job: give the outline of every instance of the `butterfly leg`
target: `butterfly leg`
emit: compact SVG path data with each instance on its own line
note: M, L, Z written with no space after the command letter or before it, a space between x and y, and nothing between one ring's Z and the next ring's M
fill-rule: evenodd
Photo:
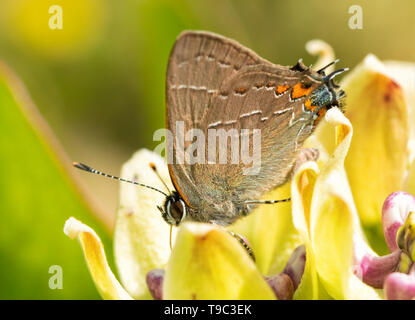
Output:
M255 260L255 256L252 249L247 242L247 240L240 235L231 231L228 231L245 249L252 259L254 262Z
M312 148L306 148L301 150L296 157L296 160L290 175L289 180L297 169L304 163L308 161L315 161L319 158L319 153L318 149ZM287 202L291 201L291 198L285 198L287 199L271 200L252 200L244 201L243 205L244 205L243 215L248 214L252 209L251 205L262 204L273 204Z

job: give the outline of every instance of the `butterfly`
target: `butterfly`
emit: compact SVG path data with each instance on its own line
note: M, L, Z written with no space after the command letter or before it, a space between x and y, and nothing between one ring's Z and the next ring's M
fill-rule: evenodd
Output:
M170 176L175 190L168 194L149 186L132 181L127 181L162 192L166 197L163 206L158 207L165 221L175 227L185 220L214 223L225 226L250 213L256 204L285 202L290 199L267 201L258 200L267 192L287 182L290 178L304 142L312 133L326 112L333 107L343 108L344 93L333 81L333 77L349 69L339 69L327 75L324 70L337 60L317 71L305 66L300 59L294 66L284 66L271 63L235 41L213 33L202 31L185 31L178 36L169 58L166 80L166 115L167 129L173 134L167 140L166 152ZM177 123L181 123L185 132L196 129L207 137L212 129L236 133L238 139L244 133L253 138L254 129L260 130L260 148L257 155L261 161L254 174L245 174L246 164L232 162L232 153L228 152L223 162L213 161L186 163L176 151L188 148L195 141L177 138L179 134ZM80 169L125 181L127 180L106 174L79 163L73 164ZM255 139L249 139L245 152L253 152ZM207 150L198 155L202 160L212 156ZM220 149L213 153L214 161L220 157ZM229 151L229 143L221 147Z

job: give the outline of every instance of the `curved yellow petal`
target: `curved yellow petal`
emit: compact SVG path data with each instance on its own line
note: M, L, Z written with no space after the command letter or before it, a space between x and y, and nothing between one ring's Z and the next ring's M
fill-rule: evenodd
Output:
M258 270L255 264L241 244L224 229L214 225L188 222L180 226L170 260L167 267L163 285L163 295L165 299L270 299L276 299L275 295Z
M316 162L309 162L302 165L295 175L292 183L293 215L294 224L303 236L307 251L306 266L302 281L296 293L296 298L310 297L317 298L319 294L319 283L317 277L317 272L322 271L322 275L318 275L324 285L326 281L330 287L331 283L348 282L348 272L345 273L340 270L335 270L338 274L333 278L325 279L326 270L320 270L322 265L326 267L326 247L322 248L318 238L314 238L315 230L323 225L334 224L336 221L333 216L325 215L322 216L322 212L327 209L321 199L321 195L328 196L336 182L342 183L342 189L347 188L347 180L344 171L343 162L348 150L350 144L352 133L352 128L349 122L337 108L333 108L327 112L325 120L327 128L331 128L331 133L335 132L333 142L336 147L330 156L322 166L321 173ZM348 232L345 238L341 233L335 243L328 244L336 247L344 241L349 241L350 246L349 252L345 252L346 259L351 259L352 248L353 240L352 233ZM344 224L347 232L351 230L354 222L351 220ZM324 288L331 296L333 293L325 284ZM351 260L345 266L351 268ZM330 265L334 270L338 266ZM351 195L348 200L352 202ZM340 285L342 293L344 290ZM328 276L332 276L331 272Z
M409 171L403 190L407 191L415 195L415 75L415 63L411 62L391 61L385 61L386 72L391 77L402 87L408 108L408 114L410 134L408 148L409 146L409 160L410 164Z
M294 295L294 299L317 299L319 294L318 281L315 263L315 257L310 238L310 213L311 203L316 179L319 171L317 163L309 161L300 166L300 167L294 175L291 185L292 193L292 210L293 222L296 228L301 235L302 241L306 247L306 262L304 272L299 286Z
M323 200L318 205L318 215L315 220L315 226L313 229L313 244L316 260L316 266L320 277L328 293L333 297L337 299L346 299L345 294L348 290L349 271L352 264L353 255L352 222L351 214L346 203L338 196L331 194L326 194Z
M403 90L407 105L408 109L409 128L410 132L409 145L409 160L414 166L415 154L415 75L415 62L389 61L385 61L384 63L386 70L387 75L389 76L400 85ZM412 182L411 179L407 181ZM415 191L415 188L411 189Z
M335 299L349 299L352 294L354 298L366 298L370 292L377 296L375 291L361 283L362 290L362 297L351 288L352 283L356 287L352 272L354 255L353 246L355 237L363 237L353 199L344 168L344 162L350 146L353 133L351 124L338 109L333 109L327 112L326 119L328 124L335 129L335 149L332 155L322 169L316 180L310 210L310 233L312 246L315 257L316 267L319 278L328 294Z
M293 177L292 183L293 221L296 228L302 235L304 241L310 241L310 215L311 203L315 184L319 171L317 163L309 161L302 165Z
M335 60L335 54L333 48L329 44L322 40L317 39L306 42L306 49L309 54L318 56L317 62L313 65L313 69L317 70L324 67ZM326 69L326 74L331 73L329 72L333 71L334 66L331 66Z
M282 271L292 252L296 247L302 243L301 239L292 222L291 205L290 201L285 203L260 205L248 216L236 222L229 229L246 237L255 255L257 265L260 272L266 275L274 275ZM290 198L290 182L265 195L262 200L273 200Z
M120 188L120 203L115 227L114 242L114 254L121 281L129 293L136 299L151 299L146 283L146 275L148 271L157 268L163 268L166 264L170 255L169 237L170 227L162 218L156 205L162 205L165 198L161 193L147 188L125 183L121 183ZM161 177L171 190L173 190L168 172L167 166L162 158L149 150L143 149L134 154L132 158L123 166L121 176L159 189L166 193L167 191L149 164L154 163Z
M327 124L335 131L334 138L335 149L316 180L310 211L310 235L316 263L316 268L320 279L329 295L336 299L344 299L348 289L348 282L351 272L353 253L353 227L354 223L350 207L354 207L343 166L350 144L353 132L351 124L337 108L328 111L326 117Z
M64 228L64 233L72 239L78 238L84 253L87 264L94 282L102 298L108 300L127 300L132 299L131 297L120 284L110 269L106 258L103 246L100 239L95 232L90 227L71 217L66 222Z
M402 188L408 161L408 141L409 137L408 122L408 112L402 90L397 83L385 75L385 69L381 62L372 55L365 57L365 61L343 80L343 87L347 94L347 101L346 114L353 126L355 134L345 164L350 184L359 214L364 225L368 226L379 225L381 221L381 210L384 199L391 193Z

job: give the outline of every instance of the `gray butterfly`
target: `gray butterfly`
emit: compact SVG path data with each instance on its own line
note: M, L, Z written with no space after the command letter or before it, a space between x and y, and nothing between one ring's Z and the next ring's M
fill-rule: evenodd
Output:
M338 61L331 63L318 71L314 71L303 64L301 60L292 67L275 65L234 41L209 32L187 31L178 37L170 55L166 80L167 126L172 135L167 137L167 153L169 173L176 190L168 194L152 187L106 174L80 163L73 163L77 168L108 177L146 187L164 194L166 198L163 207L159 207L163 217L168 224L176 226L185 220L214 223L226 226L248 213L256 204L285 202L290 199L259 201L262 195L289 180L297 163L316 158L319 152L309 149L301 150L302 144L310 135L327 110L335 106L342 108L341 102L344 94L333 81L334 77L348 69L340 69L325 76L324 69ZM256 168L255 174L246 174L246 164L242 162L235 163L232 152L227 152L224 161L217 161L223 148L228 151L228 144L221 145L212 155L206 147L198 156L208 161L190 164L183 161L178 150L186 150L194 141L178 138L177 123L181 123L184 132L197 129L207 138L211 130L233 132L239 139L243 133L253 138L254 129L260 130L260 148L256 155L260 161L260 166ZM248 139L245 152L255 154L255 139Z
M281 201L256 201L266 192L286 182L290 176L304 140L312 133L318 122L329 108L342 105L338 102L345 95L332 80L334 76L346 70L342 68L325 77L324 70L314 71L306 66L300 61L293 67L275 65L234 41L212 33L191 31L182 33L177 39L170 56L167 73L166 86L167 108L167 127L173 133L172 138L166 142L173 147L167 148L168 156L173 162L168 164L170 175L176 190L166 198L164 206L161 210L166 222L177 226L183 219L227 225L249 212L252 204L263 203L276 203ZM178 146L176 127L177 121L184 122L184 131L197 128L208 136L208 129L235 129L240 132L244 129L261 129L261 148L260 153L261 165L257 174L251 175L244 174L244 163L232 164L231 151L227 153L228 158L225 164L198 163L194 164L178 163L176 153L178 147L186 149L193 142L184 140L184 146ZM250 139L249 148L252 152L254 139ZM204 159L209 158L206 150Z

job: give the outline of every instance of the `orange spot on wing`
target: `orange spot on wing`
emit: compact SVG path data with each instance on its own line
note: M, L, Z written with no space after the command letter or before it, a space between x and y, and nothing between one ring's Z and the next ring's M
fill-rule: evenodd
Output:
M302 83L297 83L297 84L293 86L291 96L292 100L293 99L299 98L307 95L311 92L312 88L311 87L307 87Z
M235 93L239 94L243 94L247 92L247 89L245 88L239 88L235 90Z
M277 94L281 94L288 90L290 87L287 85L278 85L276 88L276 92Z
M326 111L326 108L323 108L319 110L317 114L318 114L318 117L315 119L314 124L317 125L322 118L326 113L327 109Z
M317 108L318 107L311 104L311 100L309 99L307 99L304 104L305 109L309 111L315 111Z

